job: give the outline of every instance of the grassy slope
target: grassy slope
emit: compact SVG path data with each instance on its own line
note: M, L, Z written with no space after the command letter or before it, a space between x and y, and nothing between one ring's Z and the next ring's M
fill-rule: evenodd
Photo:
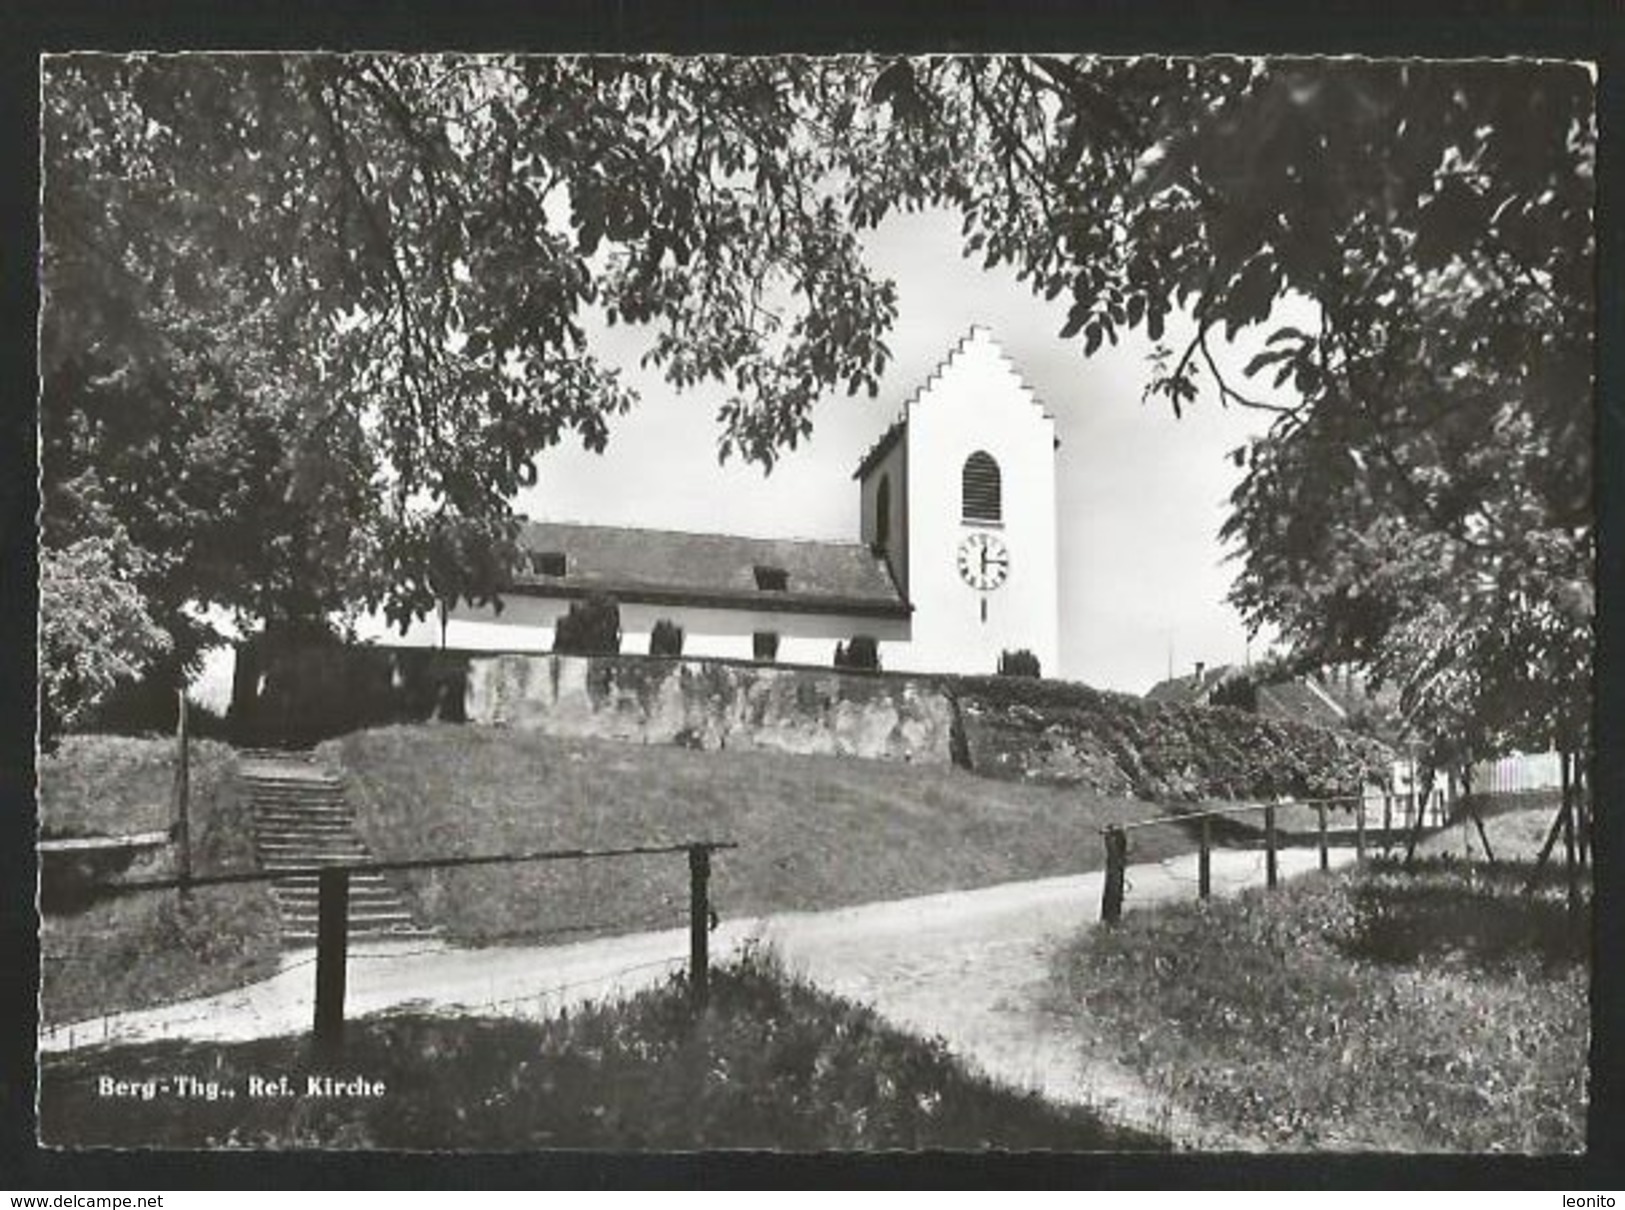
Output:
M379 856L397 858L719 838L741 845L715 858L713 888L722 915L828 907L1089 870L1102 865L1101 825L1148 814L1147 804L1074 790L986 780L956 769L758 752L715 752L547 737L534 732L418 725L354 733L324 751L348 772L361 826ZM413 875L408 886L421 912L458 939L481 942L677 925L687 911L687 869L680 855L599 862L552 863ZM1142 856L1153 860L1190 847L1173 829L1153 829Z
M1529 866L1505 860L1537 842L1549 818L1539 811L1502 815L1489 822L1500 869L1435 855L1407 874L1392 863L1299 880L1272 894L1130 914L1116 930L1099 930L1072 945L1057 973L1055 991L1060 1010L1087 1016L1099 1041L1186 1108L1279 1145L1393 1150L1560 1151L1583 1148L1588 1028L1587 927L1568 923L1555 876L1532 899L1522 893ZM1450 844L1448 832L1428 842L1437 850Z
M171 823L175 748L174 740L110 735L70 735L63 737L59 751L40 760L40 825L43 836L117 835L167 829ZM213 777L230 757L230 750L219 744L194 741L191 751L193 779Z
M273 973L279 950L278 920L268 886L250 885L197 890L186 903L174 892L148 892L98 900L73 911L51 912L42 917L41 1015L46 1023L73 1021L123 1009L143 1007L238 986ZM63 835L162 829L170 823L174 741L107 736L69 736L58 752L39 763L41 828ZM239 803L230 779L231 749L205 740L193 744L190 797L195 874L253 868L252 840L246 804ZM173 876L174 856L168 847L138 860L121 879Z
M696 1025L680 979L621 1004L591 1007L543 1024L487 1019L377 1017L352 1025L344 1062L335 1068L312 1065L302 1039L285 1038L221 1047L171 1042L44 1059L40 1131L50 1145L135 1147L329 1147L456 1150L587 1148L684 1150L705 1148L878 1149L1150 1149L1164 1146L1157 1138L1104 1125L1087 1110L1054 1107L969 1074L939 1045L888 1028L872 1011L817 991L757 958L715 972L711 1007ZM380 1099L249 1099L246 1075L288 1075L302 1089L304 1073L326 1070L385 1081ZM131 1108L95 1094L97 1077L172 1079L178 1072L218 1081L236 1097L212 1102L165 1097Z

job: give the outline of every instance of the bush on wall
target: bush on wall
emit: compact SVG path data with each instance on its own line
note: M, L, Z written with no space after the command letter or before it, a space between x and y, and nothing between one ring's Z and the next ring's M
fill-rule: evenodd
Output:
M1001 676L1039 678L1041 674L1040 662L1034 653L1026 648L1014 651L1003 651L1000 656L997 674Z
M880 670L877 641L873 637L860 635L854 637L848 645L837 644L833 665L838 668L872 670L876 671Z
M1386 782L1394 755L1387 745L1359 735L1250 714L1231 708L1169 705L1065 682L1013 677L953 677L948 682L964 718L968 759L980 774L1024 780L1095 784L1106 790L1126 782L1142 798L1170 801L1213 798L1343 795Z
M591 594L582 600L572 603L567 614L559 618L555 630L553 651L562 654L587 655L619 654L621 636L618 605L613 598L600 594Z
M650 638L650 656L678 657L682 654L684 635L683 629L668 619L658 619L652 630Z

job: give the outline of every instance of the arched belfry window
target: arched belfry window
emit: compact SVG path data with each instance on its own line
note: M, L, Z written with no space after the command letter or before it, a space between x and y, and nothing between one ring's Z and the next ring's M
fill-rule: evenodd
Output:
M962 519L969 521L998 522L1002 519L1001 477L998 465L985 451L976 451L965 461L962 473Z
M882 549L889 548L891 501L889 476L882 474L877 486L875 510L875 545Z

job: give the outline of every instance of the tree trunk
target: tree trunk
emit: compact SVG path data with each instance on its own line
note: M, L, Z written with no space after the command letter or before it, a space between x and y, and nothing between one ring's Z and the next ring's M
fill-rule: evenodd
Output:
M1587 772L1577 753L1575 759L1573 774L1574 787L1575 829L1579 861L1582 868L1588 867L1591 859L1591 833L1592 815Z
M1473 799L1471 766L1470 764L1463 767L1463 806L1470 816L1475 826L1484 850L1488 863L1493 866L1496 862L1482 818Z
M257 720L261 661L260 657L261 639L257 633L244 638L236 644L231 702L228 712L228 721L234 742L243 746L256 742Z
M1567 753L1560 748L1558 755L1560 763L1560 778L1562 786L1561 804L1541 848L1526 886L1526 893L1531 893L1535 888L1539 875L1556 843L1569 821L1570 797L1568 781L1569 770Z
M1420 838L1425 818L1425 806L1432 794L1435 774L1432 766L1424 766L1420 780L1420 788L1413 788L1413 800L1415 807L1415 815L1407 842L1404 864L1408 868L1412 863L1416 848Z
M1573 754L1565 753L1561 758L1565 859L1565 875L1568 909L1571 915L1578 915L1580 908L1580 895L1574 821L1575 812L1573 771L1575 762Z

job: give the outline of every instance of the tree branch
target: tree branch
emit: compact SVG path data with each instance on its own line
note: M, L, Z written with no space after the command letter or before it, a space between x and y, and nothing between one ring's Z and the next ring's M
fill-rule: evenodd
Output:
M400 313L399 328L402 345L402 375L412 393L417 410L421 412L423 397L414 363L414 338L408 286L396 258L394 245L360 187L348 154L347 141L336 112L328 103L323 82L313 77L309 91L312 102L327 128L343 185L353 198L361 214L376 252L385 266L395 294Z
M1216 364L1208 346L1207 335L1211 325L1206 323L1199 328L1195 342L1198 346L1221 394L1221 403L1232 402L1247 408L1285 416L1296 415L1304 405L1287 406L1268 403L1243 396L1230 386Z

